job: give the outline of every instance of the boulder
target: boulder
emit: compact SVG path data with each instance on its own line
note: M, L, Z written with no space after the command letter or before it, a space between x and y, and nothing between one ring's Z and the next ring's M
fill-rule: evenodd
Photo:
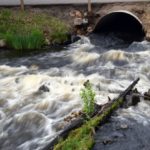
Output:
M147 93L146 91L144 94L144 100L146 100L150 101L150 88Z
M4 39L1 39L0 42L0 48L7 46L6 45L6 43Z
M46 85L42 85L41 87L40 85L39 91L45 92L49 92L50 91L48 87Z
M81 26L83 23L83 19L81 18L75 18L74 21L74 26Z
M82 13L78 10L75 11L75 16L78 18L82 18L83 17Z
M72 17L75 17L76 15L75 11L72 11L68 14Z

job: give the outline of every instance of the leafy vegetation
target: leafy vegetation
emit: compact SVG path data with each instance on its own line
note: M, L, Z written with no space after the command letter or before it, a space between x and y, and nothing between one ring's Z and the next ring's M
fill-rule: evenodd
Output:
M20 49L24 50L29 49L40 49L44 44L48 44L45 42L48 41L52 44L56 42L60 44L67 40L67 34L65 34L69 32L69 27L65 23L58 19L54 17L47 15L49 14L34 11L30 11L28 10L23 12L18 10L5 9L1 9L0 12L0 39L4 39L5 40L8 47L15 49Z
M86 114L87 118L91 118L90 117L94 111L95 99L95 92L93 91L91 83L88 81L84 84L84 86L85 88L81 90L81 91L80 95L82 100L83 100L84 104L83 108L83 112Z

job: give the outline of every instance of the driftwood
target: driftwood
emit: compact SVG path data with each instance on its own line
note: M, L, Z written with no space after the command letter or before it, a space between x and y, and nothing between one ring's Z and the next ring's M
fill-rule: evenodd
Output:
M45 147L41 150L53 150L54 145L56 145L59 141L60 139L64 139L68 136L69 132L79 127L83 124L85 120L83 116L80 116L82 117L75 119L77 120L72 121L71 124L67 127L56 137ZM116 103L122 99L122 104L124 103L125 97L126 95L130 93L136 84L138 83L139 79L139 78L137 79L124 91L115 99L112 101L110 101L106 104L102 106L96 105L95 104L96 108L96 109L94 113L91 118L93 118L100 115L104 113L115 103ZM113 110L109 109L111 110L109 114L104 117L102 122L100 123L104 123L115 109L114 110L112 109Z

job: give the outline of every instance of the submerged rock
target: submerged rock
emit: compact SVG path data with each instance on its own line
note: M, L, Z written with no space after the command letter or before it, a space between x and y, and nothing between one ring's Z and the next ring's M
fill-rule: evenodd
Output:
M39 91L48 92L50 91L48 87L46 85L42 85L41 87L40 85Z
M150 88L147 93L146 91L144 94L144 100L149 100L150 102Z
M1 39L0 42L0 48L7 46L6 45L6 44L5 40Z

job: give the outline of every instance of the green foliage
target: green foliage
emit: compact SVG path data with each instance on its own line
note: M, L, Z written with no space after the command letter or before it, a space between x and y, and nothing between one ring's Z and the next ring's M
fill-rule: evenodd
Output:
M50 43L60 43L60 44L66 41L67 37L66 33L69 32L69 27L62 21L45 13L30 11L26 11L22 12L17 10L5 9L1 9L0 12L0 39L2 39L6 40L9 47L16 49L30 49L28 50L35 49L39 49L46 43L42 41L47 41L48 39Z
M11 48L13 48L17 50L27 50L40 49L44 43L44 38L43 34L39 31L38 30L36 31L37 30L33 31L30 33L24 35L12 33L7 32L9 33L7 33L5 38L6 40L7 45Z
M51 36L52 40L53 38L52 42L55 43L62 43L67 40L67 34L65 33L62 32L64 31L58 30L54 32L53 32Z
M79 128L72 131L71 131L66 140L61 140L54 148L54 150L88 150L92 149L93 143L94 145L94 140L93 135L94 137L94 132L93 132L95 127L96 127L101 123L117 108L123 103L123 98L121 98L111 104L111 107L109 107L100 115L93 118L88 121L86 121L86 123Z
M52 25L50 26L53 26L52 29L51 39L55 39L51 41L55 43L62 43L67 40L67 34L65 34L69 31L66 30L66 25L62 22L59 20L55 18L56 19L52 18L51 17Z
M83 111L89 119L90 115L91 116L94 111L95 99L95 92L93 91L91 83L88 81L84 84L85 88L83 89L82 89L80 94L81 98L82 99L84 104L83 109Z
M5 20L6 18L6 20L10 19L11 13L12 12L8 9L2 9L0 14L0 18Z

